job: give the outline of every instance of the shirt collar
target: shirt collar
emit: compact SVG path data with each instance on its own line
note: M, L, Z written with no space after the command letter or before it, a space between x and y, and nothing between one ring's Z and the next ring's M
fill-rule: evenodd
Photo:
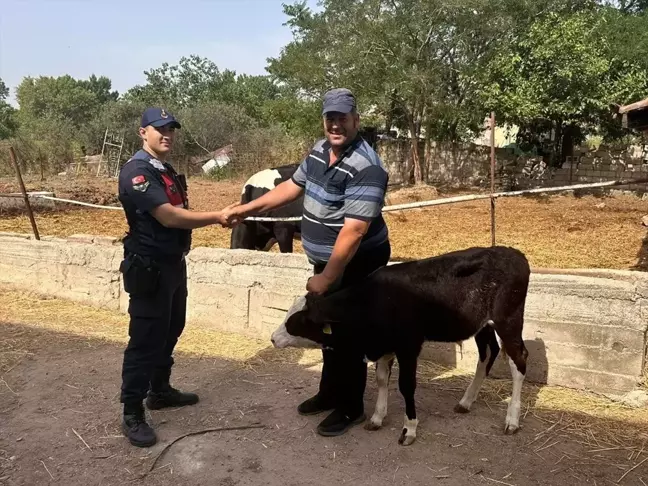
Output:
M144 149L140 149L133 158L147 160L152 166L161 171L165 171L167 170L164 163L156 158Z
M355 138L348 144L344 150L337 159L333 165L337 164L340 161L351 154L358 146L363 140L359 132L358 132ZM323 150L328 153L332 147L329 142L326 138L322 146Z

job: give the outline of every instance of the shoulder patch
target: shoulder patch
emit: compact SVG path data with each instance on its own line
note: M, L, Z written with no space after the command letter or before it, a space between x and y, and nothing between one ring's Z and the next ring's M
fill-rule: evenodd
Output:
M142 184L133 185L133 189L140 192L146 192L150 184L148 181Z
M143 175L137 175L131 179L131 182L133 186L133 189L140 192L146 192L150 184L151 183L145 179L147 178Z

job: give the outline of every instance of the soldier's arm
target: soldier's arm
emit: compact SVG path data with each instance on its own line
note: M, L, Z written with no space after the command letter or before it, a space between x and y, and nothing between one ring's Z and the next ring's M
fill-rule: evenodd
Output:
M229 207L222 211L208 212L198 212L173 206L170 202L163 185L151 168L146 165L133 165L124 175L123 187L134 203L139 211L150 213L159 223L168 228L193 229L215 224L228 225L223 213L231 207Z
M150 213L159 223L168 228L190 229L194 229L214 224L229 225L223 213L236 205L229 206L222 211L204 212L192 211L182 208L177 208L167 202L152 209Z

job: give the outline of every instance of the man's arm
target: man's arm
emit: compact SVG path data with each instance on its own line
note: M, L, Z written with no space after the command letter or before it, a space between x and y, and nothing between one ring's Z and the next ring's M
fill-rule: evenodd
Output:
M290 179L281 183L276 187L261 197L246 204L240 205L226 212L226 216L228 223L237 224L233 219L238 218L239 222L246 217L265 213L269 211L283 206L299 198L304 190L307 180L307 169L308 157L299 166Z
M331 256L322 273L331 283L341 277L347 264L351 261L369 227L370 222L350 218L346 218L344 225L337 237Z
M294 183L292 178L283 182L273 189L259 198L245 204L229 206L230 209L224 211L226 219L230 222L234 218L246 218L244 217L265 213L269 211L283 206L297 199L303 193L303 188Z
M227 227L228 223L225 213L235 205L229 206L222 211L208 212L196 212L181 208L175 207L169 203L164 203L152 209L150 213L159 223L168 228L191 229L199 228L213 224L220 224Z

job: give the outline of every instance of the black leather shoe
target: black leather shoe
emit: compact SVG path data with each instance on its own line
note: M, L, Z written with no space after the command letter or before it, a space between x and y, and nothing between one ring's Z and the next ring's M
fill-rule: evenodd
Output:
M154 430L150 427L146 421L143 407L139 404L134 406L125 407L122 424L122 430L124 434L128 439L131 444L137 447L148 447L152 446L158 441Z
M182 392L170 386L168 386L162 389L154 391L149 391L146 400L146 406L151 410L157 410L169 407L179 407L196 404L199 400L198 394Z
M332 436L338 436L343 434L352 427L361 423L366 419L364 412L354 416L349 416L348 414L335 410L330 414L318 425L317 430L318 434L329 437Z
M300 404L297 408L299 414L304 416L315 415L325 411L333 410L334 406L326 400L322 400L319 394L306 400Z

